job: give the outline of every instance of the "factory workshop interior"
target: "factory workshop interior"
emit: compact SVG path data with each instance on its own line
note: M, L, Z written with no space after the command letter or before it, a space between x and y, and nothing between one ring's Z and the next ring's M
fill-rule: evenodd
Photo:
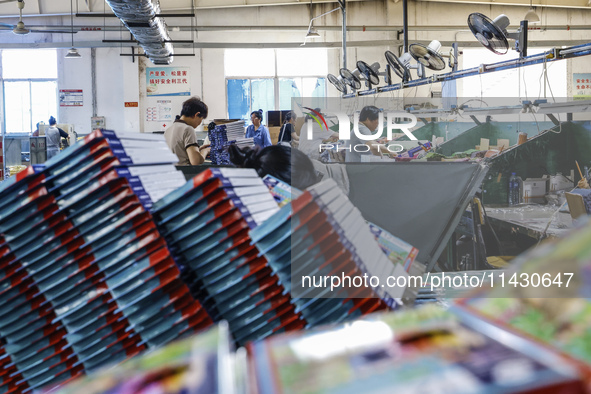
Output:
M0 0L0 362L0 393L455 393L591 393L591 0Z

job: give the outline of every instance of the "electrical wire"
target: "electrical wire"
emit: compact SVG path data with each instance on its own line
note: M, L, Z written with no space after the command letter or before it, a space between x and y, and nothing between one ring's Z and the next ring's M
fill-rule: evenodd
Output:
M482 74L479 74L480 90L480 101L482 101L483 95L483 87L482 78Z
M557 113L557 119L559 123L559 129L558 131L554 131L553 128L548 130L554 133L559 134L562 132L562 125L563 123L560 118L560 113ZM546 72L545 76L548 86L549 89L554 103L556 103L556 99L555 99L547 73Z
M543 63L543 68L539 78L538 81L539 88L538 93L538 101L541 97L541 88L542 86L541 82L542 76L543 78L547 71L547 61L546 56L544 56Z
M519 100L519 102L522 102L521 91L521 73L522 69L520 66L517 70L518 74L518 94L517 96ZM518 129L521 129L521 112L519 112L518 115L518 128L517 132L519 133L520 130Z
M532 112L529 113L532 115L532 116L536 125L538 132L539 135L541 133L540 129L539 124L536 117L535 118L535 114Z
M554 102L556 102L549 82L548 75L548 68L552 66L555 63L551 63L548 67L547 61L547 57L544 57L543 65L543 69L538 80L539 85L538 100L540 99L541 95L541 79L544 77L546 81L551 92L552 97ZM538 134L540 134L549 131L558 134L560 134L562 130L562 123L560 120L560 115L561 114L557 113L559 124L559 130L554 132L553 128L540 131L539 125L534 113L532 113L535 122L538 129Z
M538 79L538 101L542 95L542 78L546 72L546 56L544 56L544 59L542 71L539 78ZM540 129L540 125L536 116L537 115L532 112L530 112L532 117L534 118L534 122L536 122L536 126L538 130L538 134L542 133L541 132Z
M548 84L548 87L549 89L554 103L556 103L556 100L553 94L553 93L550 82L548 78L547 72L546 71L545 76L546 80Z
M466 104L466 103L473 102L479 102L487 106L488 108L489 104L487 102L481 99L475 98L473 98L466 101L459 105L462 106ZM482 108L482 105L481 106Z
M529 97L527 91L527 83L525 77L525 70L524 72L523 67L518 68L522 71L522 76L524 87L525 98L526 100L530 98Z

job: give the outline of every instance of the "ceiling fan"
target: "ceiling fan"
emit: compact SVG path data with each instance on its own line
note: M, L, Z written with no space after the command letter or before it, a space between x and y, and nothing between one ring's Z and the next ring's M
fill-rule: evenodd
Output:
M0 27L5 27L6 29L0 28L0 31L11 31L15 34L20 35L25 35L30 33L66 33L68 34L77 33L70 30L42 30L28 29L22 20L22 11L25 5L24 0L16 0L18 9L19 9L19 22L15 25L0 22ZM0 0L0 3L3 3L15 1L15 0Z

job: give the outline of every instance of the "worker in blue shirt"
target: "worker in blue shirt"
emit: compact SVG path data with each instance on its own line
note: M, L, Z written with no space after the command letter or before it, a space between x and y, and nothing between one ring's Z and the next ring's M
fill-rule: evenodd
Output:
M252 125L247 127L245 137L254 139L254 144L262 148L273 145L272 144L269 131L265 126L261 124L262 120L262 110L257 111L252 111L251 116Z

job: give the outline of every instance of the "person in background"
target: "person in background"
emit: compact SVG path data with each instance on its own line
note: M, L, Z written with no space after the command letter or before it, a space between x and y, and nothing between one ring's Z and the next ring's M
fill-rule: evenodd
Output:
M270 175L298 189L302 190L316 183L321 179L316 172L312 163L306 155L299 151L286 146L276 145L272 145L261 149L257 147L253 149L249 148L239 148L235 145L229 145L229 151L230 161L239 168L253 168L261 178Z
M366 144L369 148L369 152L365 153L360 153L351 148L351 152L347 151L346 154L346 162L361 162L361 156L370 154L381 156L384 154L388 154L389 152L385 146L377 142L378 139L381 135L370 141L359 139L352 131L350 143L353 146L361 144ZM366 106L361 111L359 117L359 132L364 135L375 135L377 129L382 126L379 123L379 116L380 110L374 106Z
M290 112L286 114L283 126L281 128L278 139L278 145L292 146L292 141L296 143L299 142L299 137L295 130L295 124L297 117L294 113Z
M55 117L51 116L49 120L49 128L45 132L46 138L47 160L51 159L54 156L59 153L60 147L61 137L66 138L66 142L68 137L64 130L57 128L57 122Z
M60 134L60 144L63 150L64 149L68 147L69 147L69 136L67 132L66 132L62 129L58 127L58 130Z
M40 132L39 130L39 126L41 122L38 122L36 125L36 130L32 132L31 136L34 137L38 137Z
M316 183L329 178L335 181L338 187L348 196L350 190L350 183L345 165L339 164L325 164L312 159L297 149L293 149L285 146L275 145L263 149L239 148L234 145L230 145L229 150L230 161L239 168L253 168L261 178L270 175L289 184L296 189L303 190Z
M203 163L206 152L202 152L197 142L195 130L207 116L208 112L208 107L199 97L192 97L184 102L182 108L180 117L174 121L173 125L166 129L164 135L167 144L171 151L176 154L179 160L178 165L198 165Z
M261 108L257 111L252 111L251 116L252 125L248 126L246 130L245 137L248 138L253 138L255 146L262 148L272 145L269 130L265 126L261 124L263 118Z

